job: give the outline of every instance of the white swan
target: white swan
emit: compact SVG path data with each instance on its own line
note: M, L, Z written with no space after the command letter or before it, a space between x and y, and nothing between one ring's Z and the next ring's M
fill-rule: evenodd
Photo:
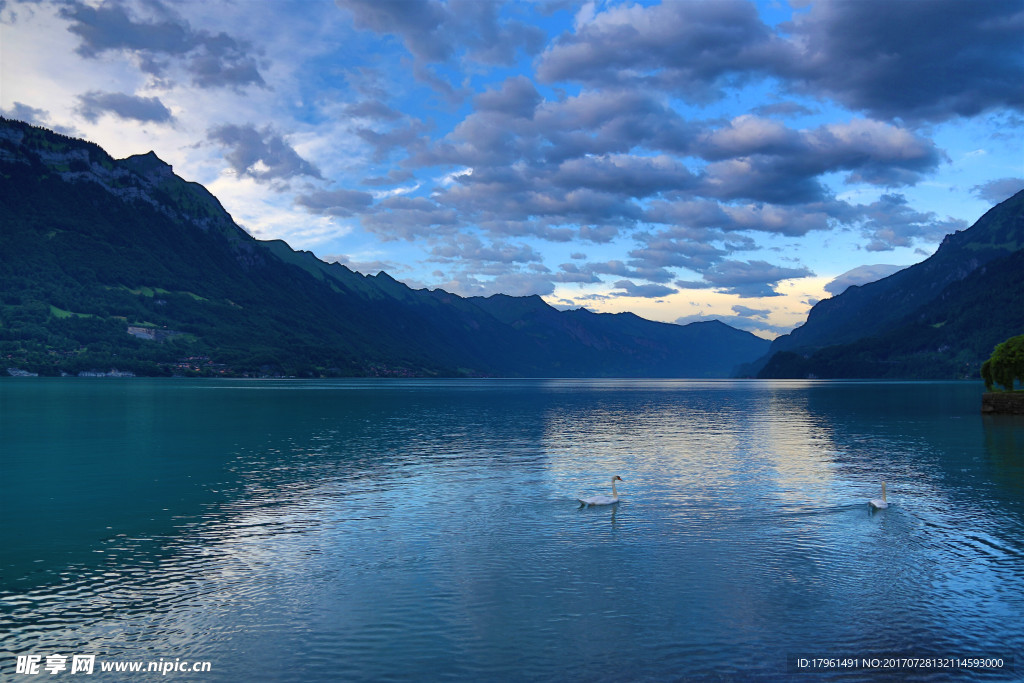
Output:
M614 475L611 481L612 491L612 496L599 495L586 498L579 498L582 507L585 506L608 505L618 503L619 499L615 485L615 481L623 481L618 475Z
M881 499L873 499L869 500L869 504L872 508L877 509L885 509L889 506L886 500L886 485L884 481L882 483L882 495Z

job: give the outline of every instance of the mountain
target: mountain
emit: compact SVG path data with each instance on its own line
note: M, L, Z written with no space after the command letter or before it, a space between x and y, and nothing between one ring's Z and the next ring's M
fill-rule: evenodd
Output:
M819 302L810 311L806 324L773 342L758 377L892 377L937 378L976 377L981 363L991 354L994 345L1024 330L1024 191L988 210L971 228L946 236L934 256L871 284L851 287L839 295Z
M0 368L46 375L116 369L145 375L444 376L603 376L720 377L766 353L768 341L717 322L682 326L648 321L631 314L597 314L585 310L557 311L538 297L462 297L440 290L414 290L385 274L364 275L295 250L280 240L260 242L236 225L214 196L200 185L183 180L152 152L115 161L97 145L0 117Z

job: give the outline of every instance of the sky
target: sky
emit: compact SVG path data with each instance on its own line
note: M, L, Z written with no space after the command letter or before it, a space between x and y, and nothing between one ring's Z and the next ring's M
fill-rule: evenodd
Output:
M539 295L556 307L634 313L650 319L677 323L716 319L771 339L802 323L814 302L920 261L935 251L945 234L968 227L992 206L1024 188L1024 3L1020 0L675 0L663 2L492 2L485 0L117 0L112 2L0 0L0 114L98 143L116 158L153 151L185 179L206 185L241 226L258 239L278 239L368 275L382 270L415 288L441 288L464 296Z

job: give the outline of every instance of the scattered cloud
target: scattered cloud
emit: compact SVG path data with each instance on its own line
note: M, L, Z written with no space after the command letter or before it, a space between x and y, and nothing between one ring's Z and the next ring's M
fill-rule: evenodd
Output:
M450 209L440 206L429 199L421 197L393 196L377 202L372 209L361 217L361 222L364 229L386 241L403 240L411 241L418 238L455 233L460 223L459 213Z
M562 34L541 55L536 74L544 83L572 82L603 89L631 85L665 92L693 103L723 99L727 91L753 81L775 80L782 91L833 100L851 109L882 119L942 121L958 116L973 116L997 107L1024 108L1024 63L1020 55L1021 8L1003 0L980 0L968 4L958 0L934 0L926 4L879 0L810 2L790 20L771 28L760 18L754 4L740 0L698 0L650 5L610 5L598 13L589 4L579 13L574 30Z
M15 101L9 108L0 109L0 114L7 118L19 120L35 125L42 126L63 134L72 136L80 134L74 128L55 124L52 121L50 112L44 109L31 106L19 101Z
M156 97L143 97L114 92L89 91L78 96L79 103L78 111L87 121L96 122L102 115L109 114L125 120L132 120L141 122L168 123L173 122L173 116L170 110Z
M348 217L360 211L368 208L373 202L373 196L369 193L343 189L329 191L316 191L296 197L297 204L314 213L337 217Z
M741 305L732 305L732 310L738 315L750 318L767 319L771 313L771 309L756 309Z
M1020 34L1024 21L1024 13L1018 3L1001 0L978 0L968 3L957 0L931 0L927 3L863 0L856 2L814 2L781 28L789 33L797 57L779 70L792 90L832 99L851 109L887 120L941 121L956 117L974 116L996 107L1024 108L1024 63L1020 51Z
M409 171L402 169L390 169L385 176L365 178L361 181L362 186L377 187L400 184L411 180L415 178L415 174Z
M703 282L676 281L677 286L685 289L710 287L745 298L773 297L779 295L775 287L783 280L813 276L813 272L806 267L790 268L774 265L761 260L750 261L724 260L703 271Z
M430 126L419 120L413 120L402 126L396 126L383 130L378 130L367 127L358 127L353 129L354 133L373 148L373 158L377 161L385 161L393 152L407 150L419 139L421 135L429 130Z
M547 83L573 81L597 89L628 87L664 90L691 102L705 102L721 98L726 87L733 86L753 76L768 75L767 68L787 50L786 44L761 21L754 4L740 0L696 0L689 2L670 2L649 6L631 4L610 6L602 12L594 12L593 5L585 5L577 16L575 30L559 37L541 54L537 70L538 79Z
M431 287L465 296L489 296L495 294L504 294L512 296L547 295L554 293L554 286L547 274L520 270L508 270L494 274L484 272L483 275L492 275L486 279L479 277L475 274L460 269L447 280Z
M552 280L561 283L596 284L603 281L594 270L590 269L581 268L577 265L572 263L564 263L559 266L559 271L552 275Z
M227 148L225 158L238 175L247 176L259 181L294 178L299 176L322 177L320 171L312 164L299 156L293 147L281 135L269 126L259 129L251 124L243 125L225 124L211 129L207 134L208 139Z
M519 75L507 79L494 88L489 88L474 98L475 111L481 112L488 111L519 118L532 118L537 106L544 100L533 84L527 76Z
M336 0L336 4L351 15L355 28L380 34L397 36L414 60L413 72L420 81L427 83L450 99L459 99L460 91L427 65L451 62L457 59L494 66L511 66L520 54L533 55L540 50L546 38L545 33L538 27L501 15L498 3L475 0L361 0Z
M234 38L222 32L218 33L195 29L169 6L157 0L131 5L126 2L109 2L96 6L75 0L71 0L61 7L60 15L69 22L68 30L79 37L81 41L77 51L83 58L96 59L108 52L124 53L133 57L142 72L161 77L167 75L172 64L180 66L190 78L192 83L202 88L260 86L266 85L258 67L259 50L246 41ZM137 16L144 11L148 16Z
M612 292L613 296L648 298L661 298L677 292L677 289L663 285L655 284L648 284L638 285L629 280L620 280L614 283L615 290L622 290L621 292L617 291Z
M356 118L368 118L376 120L386 120L391 121L399 119L403 117L401 113L379 100L361 100L363 101L349 104L343 110L346 115Z
M973 187L971 192L980 198L993 204L1001 202L1021 191L1024 190L1024 178L1007 177L993 180L987 182Z
M844 123L827 124L812 130L794 130L777 121L744 114L718 129L709 130L700 136L695 146L703 157L710 160L702 188L704 195L723 199L750 199L781 204L807 203L827 200L829 193L820 178L827 173L847 172L846 183L858 182L887 187L915 184L946 158L931 141L906 129L875 120L857 119Z
M815 114L816 110L802 104L791 101L780 101L757 106L751 108L751 113L760 116L766 117L777 116L788 117L805 116Z
M540 254L529 246L524 244L513 244L501 241L486 243L475 235L457 234L446 239L430 251L431 261L443 263L496 263L505 264L539 262L542 258Z
M859 221L862 233L869 241L865 248L869 251L890 251L898 247L911 247L918 241L936 242L946 235L968 227L967 221L952 218L938 219L934 212L921 212L911 208L905 197L899 194L887 194L869 205L862 205L852 209Z
M848 271L838 276L824 286L825 291L835 296L839 295L851 286L858 286L882 279L904 268L905 266L880 264L873 265L863 265Z

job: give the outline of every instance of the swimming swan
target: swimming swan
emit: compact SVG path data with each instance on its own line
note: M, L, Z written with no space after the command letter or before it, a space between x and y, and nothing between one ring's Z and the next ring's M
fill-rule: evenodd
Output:
M882 495L881 499L873 499L869 500L869 505L874 509L885 509L889 506L886 500L886 485L884 481L882 483Z
M614 475L611 481L612 491L612 496L599 495L586 498L579 498L582 507L587 506L608 505L618 503L619 499L615 485L615 481L623 481L618 475Z

